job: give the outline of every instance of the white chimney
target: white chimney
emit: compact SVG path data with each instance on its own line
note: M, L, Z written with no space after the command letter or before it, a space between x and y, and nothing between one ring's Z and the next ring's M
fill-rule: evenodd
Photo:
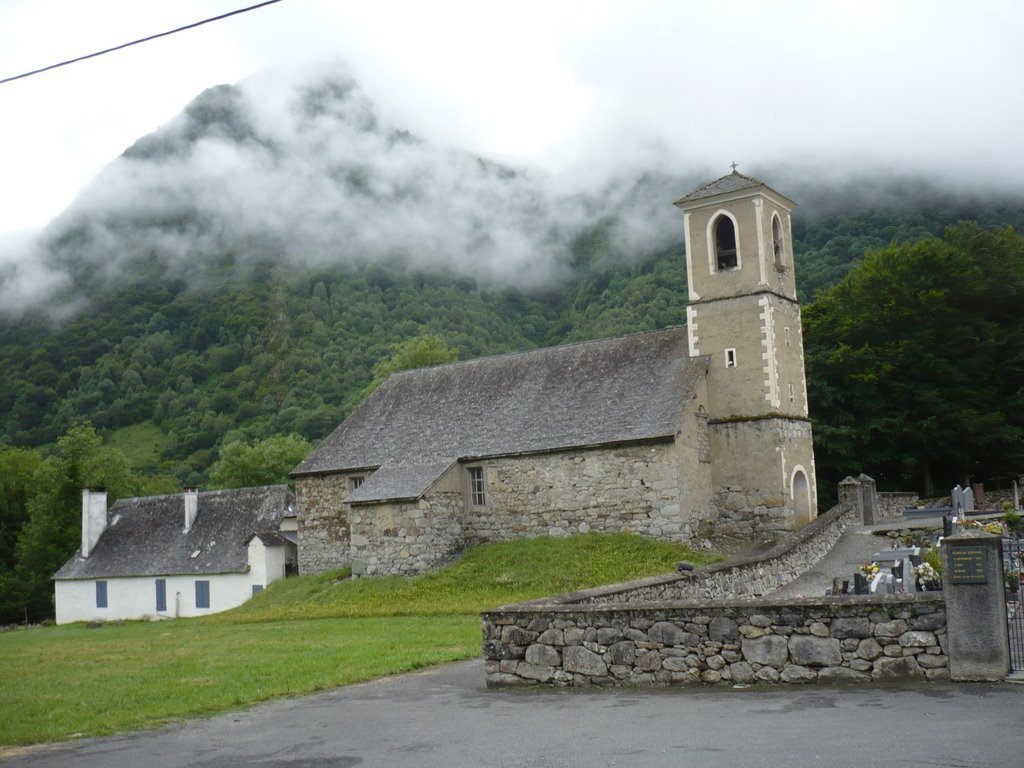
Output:
M198 510L198 488L186 488L184 494L185 532L190 531L195 521Z
M82 536L81 553L84 558L88 558L107 526L107 493L105 489L82 489Z

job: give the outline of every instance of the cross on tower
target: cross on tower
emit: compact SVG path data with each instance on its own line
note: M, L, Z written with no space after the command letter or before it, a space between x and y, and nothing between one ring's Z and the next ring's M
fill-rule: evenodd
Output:
M738 165L735 160L731 164L732 171L735 173Z

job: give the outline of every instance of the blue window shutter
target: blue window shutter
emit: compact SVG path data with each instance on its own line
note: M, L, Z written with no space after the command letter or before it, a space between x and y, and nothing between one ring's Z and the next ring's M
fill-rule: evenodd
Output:
M254 584L252 586L252 594L255 595L263 591L264 585Z
M166 596L166 579L156 579L156 611L167 611Z
M108 608L107 581L96 581L96 608Z
M210 608L210 582L206 580L198 581L195 582L196 596L196 608Z

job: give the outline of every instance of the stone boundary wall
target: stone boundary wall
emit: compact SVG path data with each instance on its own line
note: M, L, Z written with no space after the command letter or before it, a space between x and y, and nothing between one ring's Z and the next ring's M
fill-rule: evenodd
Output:
M586 606L521 604L483 613L483 649L488 687L546 684L562 686L661 686L695 684L852 683L909 678L949 680L945 604L942 597L931 593L880 596L842 596L770 602L653 603Z
M705 567L697 571L666 574L582 591L526 603L522 605L560 605L689 600L752 599L766 594L794 580L819 562L831 549L849 525L859 523L859 511L852 506L838 505L819 517L814 522L795 532L763 554Z
M919 499L919 494L912 492L877 492L876 520L889 519L902 517L905 509L915 506Z

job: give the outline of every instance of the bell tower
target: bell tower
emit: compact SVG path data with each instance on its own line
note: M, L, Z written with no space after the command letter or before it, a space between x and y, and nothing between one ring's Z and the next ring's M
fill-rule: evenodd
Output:
M811 521L817 513L811 426L808 411L800 314L793 267L790 212L796 204L760 181L734 171L698 189L674 203L683 211L688 289L687 326L690 356L709 355L708 408L713 470L720 513L716 534L744 536L795 529Z

